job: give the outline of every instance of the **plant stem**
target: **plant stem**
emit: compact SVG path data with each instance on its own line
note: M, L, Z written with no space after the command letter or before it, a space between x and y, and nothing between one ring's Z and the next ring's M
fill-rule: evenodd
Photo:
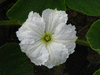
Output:
M90 47L89 43L86 41L77 39L76 42L78 44Z
M0 21L0 25L19 25L17 21L13 21L7 20L9 21ZM76 42L78 44L90 47L89 43L86 41L77 39Z
M0 25L2 26L3 25L19 25L17 21L13 21L7 20L9 21L0 21Z

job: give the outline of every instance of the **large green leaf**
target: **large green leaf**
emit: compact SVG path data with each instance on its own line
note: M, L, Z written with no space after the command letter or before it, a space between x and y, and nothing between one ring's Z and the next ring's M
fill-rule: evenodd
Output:
M96 71L93 75L100 75L100 69Z
M100 54L100 19L98 20L92 24L88 32L87 33L86 37L88 42L89 42L90 45L92 49L96 51Z
M90 16L100 16L100 0L65 0L66 5L70 8L78 11Z
M22 53L18 44L10 43L11 44L7 44L1 47L0 50L0 75L34 75L33 70L33 65L30 63L28 58L27 57L27 56Z
M43 10L47 9L48 8L53 9L57 8L59 10L66 10L66 8L64 4L65 4L64 1L65 0L18 0L13 7L9 10L8 9L7 16L12 20L16 20L20 23L18 24L22 24L27 18L30 11L32 11L37 12L41 14Z

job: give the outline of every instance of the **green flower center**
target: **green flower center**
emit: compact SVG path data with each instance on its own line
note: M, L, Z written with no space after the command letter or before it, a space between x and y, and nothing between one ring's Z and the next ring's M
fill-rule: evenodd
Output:
M47 42L51 40L51 37L49 35L45 35L44 40Z
M41 38L43 43L48 44L52 41L52 35L50 33L46 33L41 37L43 38Z

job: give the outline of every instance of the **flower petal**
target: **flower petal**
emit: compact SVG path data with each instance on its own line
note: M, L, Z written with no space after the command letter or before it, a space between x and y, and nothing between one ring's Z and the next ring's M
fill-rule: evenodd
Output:
M52 42L52 43L47 46L47 47L49 54L49 59L48 60L44 65L48 67L49 68L53 68L51 67L56 66L65 62L69 55L68 53L68 49L65 47L66 46L60 43Z
M54 35L53 33L53 37L54 37L56 42L65 44L68 49L69 54L73 53L74 52L75 44L76 46L75 42L77 38L76 35L75 26L70 25L72 24L66 25L62 23L63 24L58 25L58 27L56 29Z
M21 49L25 54L26 52L26 55L30 58L31 62L32 62L37 65L43 65L48 59L48 54L49 56L47 49L46 50L46 45L42 44L39 40L38 42L33 43L35 44L27 45L20 43Z
M45 30L45 23L42 17L41 18L39 14L35 12L33 14L33 11L31 11L28 16L28 18L24 24L22 24L28 27L33 30L33 31L38 33L39 34L43 34Z
M45 28L45 23L42 17L40 17L38 13L34 13L31 11L28 16L28 18L24 24L23 22L23 24L16 33L17 35L17 36L22 43L25 44L33 43L33 41L37 41L38 40L42 38L40 37L44 34Z
M44 20L46 23L46 32L53 33L54 33L56 26L61 23L66 23L68 18L67 17L67 13L66 15L65 11L58 11L55 9L56 10L49 9L47 9L43 11L42 16Z
M17 36L20 41L24 44L31 44L40 39L40 35L33 31L29 28L23 25L22 25L16 33Z
M76 46L76 43L75 42L71 42L71 43L66 44L66 48L68 48L68 53L71 54L76 51L74 50Z

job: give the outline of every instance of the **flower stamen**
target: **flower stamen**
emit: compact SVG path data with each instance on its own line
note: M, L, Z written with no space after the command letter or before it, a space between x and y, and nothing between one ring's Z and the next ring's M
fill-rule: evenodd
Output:
M47 34L44 38L45 41L47 42L51 40L50 36L48 35Z
M41 40L43 43L48 44L53 41L52 34L48 33L46 33L42 36Z

